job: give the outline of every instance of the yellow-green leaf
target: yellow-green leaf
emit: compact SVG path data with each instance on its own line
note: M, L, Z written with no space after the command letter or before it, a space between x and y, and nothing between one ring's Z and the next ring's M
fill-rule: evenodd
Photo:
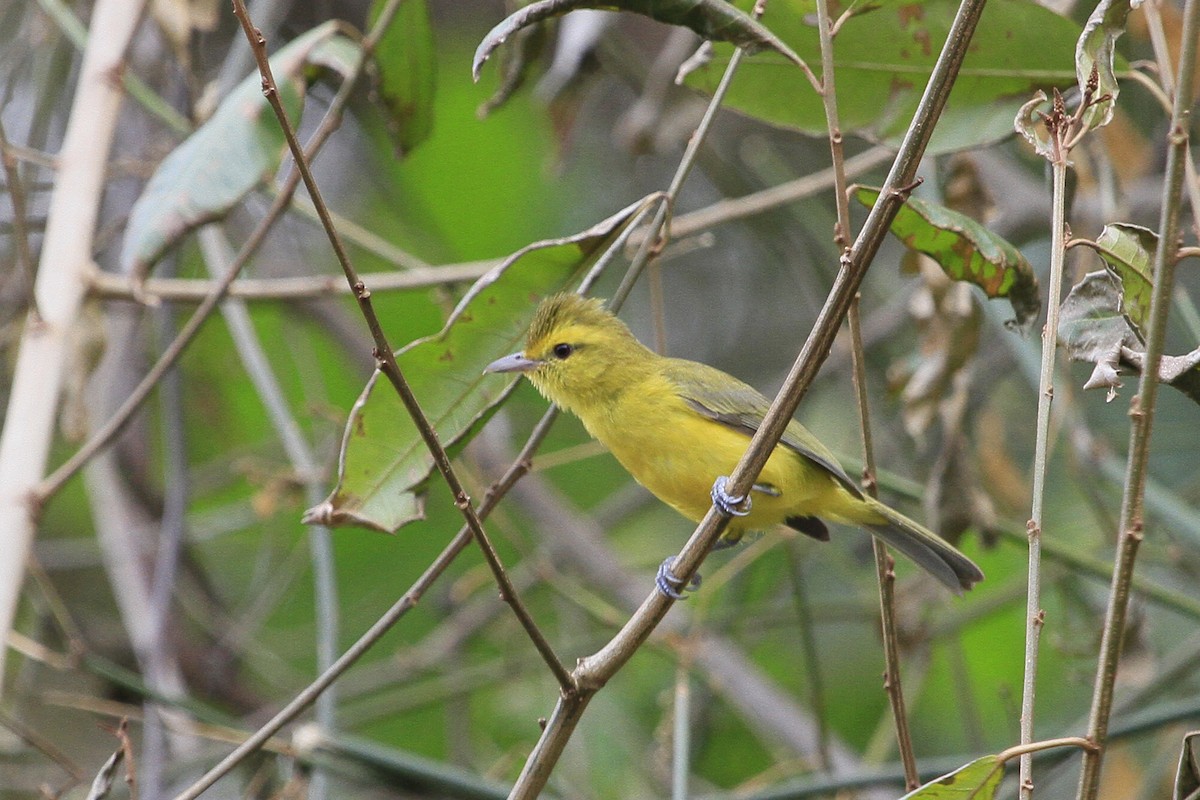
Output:
M942 777L921 786L904 796L901 800L990 800L995 797L996 791L1004 775L1004 766L995 755L989 755L978 759Z
M1157 234L1147 228L1127 223L1111 223L1106 225L1094 244L1109 271L1119 279L1122 291L1121 310L1138 333L1149 317L1153 280L1153 263L1158 243Z
M1081 31L1080 25L1031 0L991 0L972 38L970 48L926 153L939 153L976 146L1009 136L1018 107L1037 89L1068 88L1076 83L1072 52ZM959 6L958 0L872 0L860 3L832 0L829 11L834 20L853 7L851 14L840 26L833 51L840 122L843 133L898 146L910 122ZM823 101L804 76L770 51L742 63L723 105L772 124L797 129L814 136L827 136ZM820 64L819 34L815 24L816 0L771 0L762 21L809 64ZM688 76L685 84L710 94L716 88L733 49L729 44L717 44L711 61ZM738 5L748 8L752 0L738 0Z

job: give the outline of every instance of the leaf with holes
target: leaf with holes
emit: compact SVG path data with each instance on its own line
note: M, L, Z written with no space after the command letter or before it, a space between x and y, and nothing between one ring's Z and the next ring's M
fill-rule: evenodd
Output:
M1093 363L1095 367L1084 388L1107 388L1110 401L1121 384L1118 371L1123 348L1140 348L1140 341L1126 319L1120 312L1120 280L1105 270L1089 273L1069 291L1061 306L1058 331L1060 342L1072 359Z
M909 197L901 207L890 227L891 232L910 248L933 258L952 279L968 281L980 287L989 298L1006 297L1015 311L1014 327L1026 332L1040 311L1038 285L1031 266L1018 249L969 217L937 204ZM879 190L868 187L855 187L854 195L864 206L871 207L879 197Z
M571 285L612 245L649 202L645 199L580 234L528 245L478 280L460 301L439 333L414 341L397 353L397 361L442 444L453 455L461 450L511 392L519 377L483 376L483 368L499 356L519 348L539 299ZM333 526L353 523L389 533L423 516L424 487L435 465L425 443L394 388L376 372L354 405L345 430L339 462L338 483L329 498L305 512L304 522Z
M1125 299L1129 293L1116 271L1104 270L1089 273L1071 289L1062 305L1059 327L1060 340L1073 359L1094 363L1095 367L1084 388L1107 388L1110 401L1121 384L1118 370L1122 367L1139 374L1143 369L1145 353L1139 330L1132 322ZM1159 380L1183 393L1194 401L1200 404L1200 347L1182 356L1163 355L1158 368ZM1148 298L1151 286L1147 285L1144 290Z

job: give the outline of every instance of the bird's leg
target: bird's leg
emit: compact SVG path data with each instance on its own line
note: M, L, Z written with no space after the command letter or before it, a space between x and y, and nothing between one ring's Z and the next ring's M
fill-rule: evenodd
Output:
M726 490L728 476L720 476L715 480L711 492L711 497L715 506L727 515L738 517L743 517L750 513L752 504L749 496L732 497Z
M666 596L675 600L687 600L686 592L697 590L701 583L701 575L696 573L686 585L673 573L672 568L675 558L674 556L668 556L660 565L656 574L655 583L660 592Z

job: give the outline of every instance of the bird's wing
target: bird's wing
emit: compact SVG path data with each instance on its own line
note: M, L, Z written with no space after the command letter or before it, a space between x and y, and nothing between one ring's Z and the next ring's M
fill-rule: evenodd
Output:
M751 436L757 431L771 405L763 395L752 387L720 370L700 363L677 359L667 359L664 368L664 376L675 385L681 397L698 412L718 422L743 431ZM811 433L795 420L790 420L780 442L825 470L857 498L862 498L861 490L845 472L831 452Z

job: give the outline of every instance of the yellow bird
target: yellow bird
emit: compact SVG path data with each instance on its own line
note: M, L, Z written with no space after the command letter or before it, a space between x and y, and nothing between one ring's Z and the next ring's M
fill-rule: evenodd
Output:
M715 368L692 361L661 356L641 344L628 328L597 300L562 293L542 301L531 324L523 351L492 362L485 372L522 372L548 400L577 416L586 427L644 487L692 521L700 521L714 503L733 517L718 547L735 544L747 530L762 530L781 523L824 542L830 537L823 519L860 526L901 552L958 594L984 578L982 572L971 560L934 533L862 491L844 471L831 452L797 421L791 421L753 486L752 497L730 497L724 489L726 478L740 459L770 406L766 398L751 386ZM662 593L679 599L683 585L670 571L670 557L659 568L657 584Z

